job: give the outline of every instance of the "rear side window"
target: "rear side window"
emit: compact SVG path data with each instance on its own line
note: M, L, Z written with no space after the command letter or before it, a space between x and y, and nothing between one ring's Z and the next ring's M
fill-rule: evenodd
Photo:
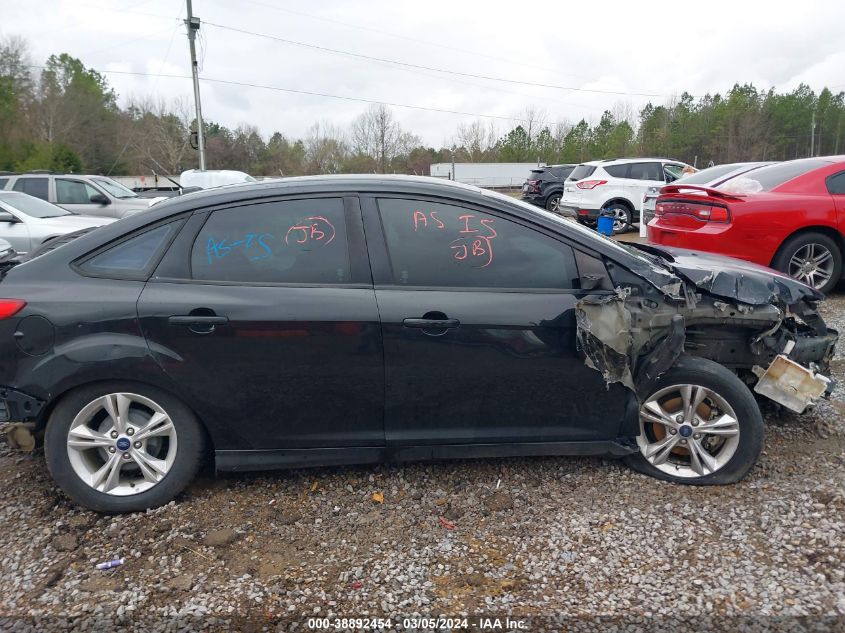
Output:
M844 171L827 178L826 182L829 193L834 194L845 194L845 171Z
M43 177L33 178L28 177L26 178L18 178L13 186L13 190L25 193L48 201L48 179Z
M610 166L604 168L607 173L612 176L618 178L626 178L628 173L628 165L624 164L620 165L616 165Z
M629 179L642 180L663 181L665 180L662 171L660 163L631 163L629 167Z
M589 177L596 170L596 166L582 164L575 167L569 176L569 179L576 180L580 180L584 178Z
M116 276L122 278L141 278L147 276L177 229L181 224L181 220L156 227L134 236L84 261L79 267L81 271L98 276Z
M380 199L379 206L395 283L400 286L502 288L529 289L569 289L575 287L576 272L572 248L538 231L511 221L459 206L408 199Z
M56 204L90 204L92 196L100 193L93 187L81 181L57 178L55 181L56 189Z
M745 176L740 176L760 183L763 191L769 191L791 180L818 168L830 165L830 161L811 158L776 164L758 169Z
M351 277L343 199L339 198L270 202L214 211L199 233L192 248L191 261L193 279L205 281L269 283L338 284L350 283Z

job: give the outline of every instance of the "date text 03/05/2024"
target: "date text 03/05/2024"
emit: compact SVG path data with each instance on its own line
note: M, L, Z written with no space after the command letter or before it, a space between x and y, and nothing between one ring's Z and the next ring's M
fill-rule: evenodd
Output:
M377 618L363 617L359 618L349 617L311 617L307 619L306 624L307 629L312 630L374 631L383 630L401 630L416 631L439 630L518 631L527 631L529 625L526 619L513 618L509 616L499 617L477 616L452 618L436 617Z

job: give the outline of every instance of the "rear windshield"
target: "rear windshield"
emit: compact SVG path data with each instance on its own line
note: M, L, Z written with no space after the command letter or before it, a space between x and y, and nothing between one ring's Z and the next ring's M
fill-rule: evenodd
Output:
M596 170L596 166L582 164L575 167L569 176L569 179L574 180L579 180L589 176Z
M705 184L713 181L741 167L741 164L727 164L716 166L702 170L679 179L675 184Z
M529 181L530 180L538 180L542 179L543 175L545 172L545 170L531 170L531 171L528 176Z
M808 158L767 166L737 177L758 182L762 191L770 191L789 181L813 170L830 164L829 160L814 158ZM719 186L724 186L736 179L731 179Z

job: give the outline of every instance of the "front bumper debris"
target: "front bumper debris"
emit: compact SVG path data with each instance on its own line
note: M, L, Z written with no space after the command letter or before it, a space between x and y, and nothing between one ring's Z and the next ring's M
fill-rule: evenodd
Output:
M760 378L755 386L754 391L799 414L803 412L832 388L832 379L817 373L813 369L805 367L787 357L788 351L783 354L779 354L765 370L759 366L755 366L751 371Z

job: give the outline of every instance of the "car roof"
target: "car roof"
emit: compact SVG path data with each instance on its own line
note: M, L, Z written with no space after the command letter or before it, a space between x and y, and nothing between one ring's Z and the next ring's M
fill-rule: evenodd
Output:
M680 164L687 164L682 161L675 159L663 157L632 157L630 158L623 158L601 159L585 162L580 164L592 166L605 166L619 164L646 162L670 162Z

